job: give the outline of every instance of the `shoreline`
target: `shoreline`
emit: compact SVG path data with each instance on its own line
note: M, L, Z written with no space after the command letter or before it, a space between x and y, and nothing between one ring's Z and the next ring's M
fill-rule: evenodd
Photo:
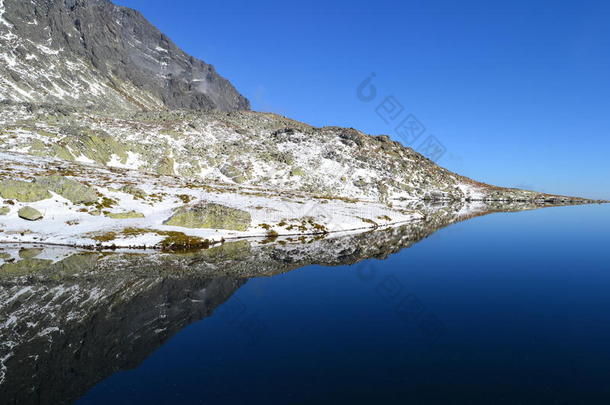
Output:
M339 238L345 236L355 235L412 225L420 224L427 220L427 214L420 212L412 218L405 220L375 226L371 225L354 228L333 230L321 232L284 232L271 235L267 233L253 233L242 235L222 235L217 239L204 241L205 246L174 245L168 248L159 244L149 245L128 244L128 240L102 242L82 244L66 242L52 242L41 240L2 240L2 230L0 230L0 250L13 247L34 247L63 248L105 253L170 253L179 254L218 247L230 242L246 241L261 245L272 243L293 242L308 243L307 239L316 240ZM592 200L587 202L581 201L572 201L542 205L519 209L511 209L510 204L504 201L473 201L467 202L473 205L468 209L459 211L457 216L466 219L481 215L482 213L507 212L544 208L575 206L599 204L608 204L610 201ZM499 203L506 204L505 210L487 206L489 203ZM467 203L465 201L441 201L448 206ZM155 234L158 230L152 228L143 230L145 236ZM479 211L476 209L484 207L488 209ZM420 203L430 203L425 201L416 201Z

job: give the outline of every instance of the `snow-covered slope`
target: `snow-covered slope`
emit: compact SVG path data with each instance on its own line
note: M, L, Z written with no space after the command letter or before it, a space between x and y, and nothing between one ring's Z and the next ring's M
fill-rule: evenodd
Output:
M0 103L0 150L55 157L66 160L126 168L202 181L216 181L288 191L295 190L325 195L365 199L387 203L405 199L531 200L553 198L540 193L489 186L458 175L438 166L418 153L384 136L369 136L353 129L330 127L317 128L273 114L247 111L230 113L182 111L108 115L58 107Z
M0 152L0 243L15 243L20 242L99 247L160 247L172 249L203 247L229 239L248 237L274 237L281 235L323 234L383 227L421 219L423 215L398 206L392 207L380 203L345 199L294 192L284 192L254 187L238 187L228 184L188 181L177 177L148 174L132 170L103 167L15 153ZM177 209L212 203L247 214L242 227L226 229L169 225L165 224ZM90 200L70 200L69 189L63 192L51 187L47 194L34 197L20 194L20 189L31 186L38 190L38 185L59 179L68 180L71 188L87 187L80 192L94 195ZM25 220L20 211L27 207L34 209L43 217L33 221Z
M383 136L369 136L355 130L331 127L316 128L273 114L250 112L219 113L215 112L96 113L63 107L34 105L25 103L0 103L0 242L36 242L85 246L122 247L202 247L231 238L264 237L291 234L322 234L378 228L422 219L423 213L407 209L407 204L420 200L471 201L519 201L565 203L582 203L586 200L490 186L460 176L438 166L421 155ZM203 218L201 213L211 210L217 213ZM194 217L198 217L198 224L188 223Z

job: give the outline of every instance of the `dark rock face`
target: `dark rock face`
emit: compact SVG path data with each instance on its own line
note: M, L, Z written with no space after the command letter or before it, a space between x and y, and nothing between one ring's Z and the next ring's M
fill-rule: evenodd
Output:
M65 280L60 284L43 282L30 284L25 287L0 284L0 295L22 287L32 292L21 296L10 305L13 310L28 308L35 311L47 305L54 308L46 314L39 312L34 316L41 326L28 332L22 328L1 337L10 339L24 332L28 335L23 345L13 347L14 355L6 365L11 371L5 378L0 378L0 404L70 404L98 382L118 371L134 368L184 327L209 316L233 294L246 281L228 278L207 279L194 277L182 279L167 276L158 278L122 278L91 283L83 280ZM0 319L4 319L5 313L0 313Z
M18 101L59 103L93 107L150 110L159 108L233 111L249 109L249 101L237 92L230 82L219 75L212 66L186 54L135 10L117 6L106 0L1 0L0 5L0 57L5 63L0 64L0 98Z

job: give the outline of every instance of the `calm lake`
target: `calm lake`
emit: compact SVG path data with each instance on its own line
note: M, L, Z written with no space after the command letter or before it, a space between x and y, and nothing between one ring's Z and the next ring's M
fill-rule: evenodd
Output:
M67 257L60 268L42 252L19 251L25 265L10 264L0 276L3 304L0 310L2 377L0 403L155 404L334 404L338 403L489 404L544 404L609 403L610 395L610 205L586 205L490 214L456 222L449 218L416 230L405 229L327 241L314 241L291 250L290 244L252 246L236 245L201 255L188 256L180 263L141 263L127 255L116 259L88 254L52 253Z

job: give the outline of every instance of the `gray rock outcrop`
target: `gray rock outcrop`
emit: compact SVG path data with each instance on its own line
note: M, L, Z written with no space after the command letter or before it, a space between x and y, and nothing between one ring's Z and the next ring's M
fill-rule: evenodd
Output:
M27 206L22 208L18 211L18 216L23 219L26 220L31 221L35 221L39 220L43 218L43 214L41 213L37 210L31 207Z
M251 223L251 217L249 213L245 211L213 203L204 203L189 207L182 207L175 211L172 217L167 220L164 224L174 226L189 228L200 228L223 229L243 231L247 230Z
M183 109L231 111L249 109L249 101L237 92L230 82L219 75L213 66L187 54L144 18L138 11L118 6L107 0L36 0L32 1L4 0L0 2L0 60L5 59L0 65L0 99L41 103L63 104L96 108L133 110Z

